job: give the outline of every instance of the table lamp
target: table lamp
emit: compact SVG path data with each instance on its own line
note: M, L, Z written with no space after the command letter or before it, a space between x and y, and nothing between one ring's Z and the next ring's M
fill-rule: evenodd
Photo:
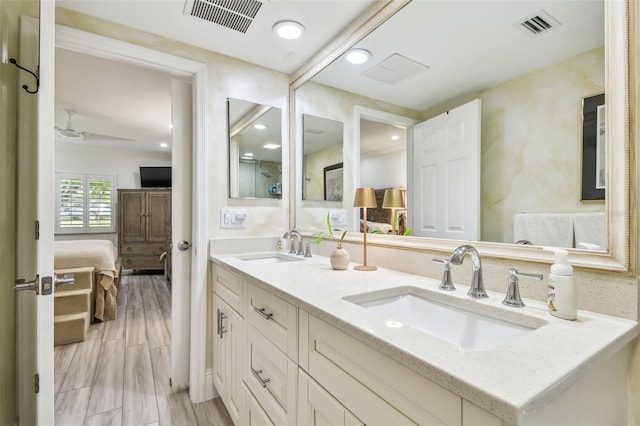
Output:
M367 208L375 208L377 205L374 188L357 188L355 194L353 206L357 208L363 208L363 225L364 235L363 239L364 259L364 265L353 266L355 270L364 271L372 271L377 270L377 266L371 266L367 265Z
M385 208L391 209L392 225L392 232L395 236L397 233L397 226L396 228L397 219L395 215L395 210L405 208L402 191L399 189L386 189L384 195L382 207Z

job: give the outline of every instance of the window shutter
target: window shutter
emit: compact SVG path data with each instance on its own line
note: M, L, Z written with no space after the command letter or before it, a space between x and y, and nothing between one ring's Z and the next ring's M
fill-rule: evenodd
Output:
M59 188L60 194L59 203L59 226L61 230L83 229L85 225L84 216L84 193L85 183L84 176L76 177L61 177L59 181Z
M88 177L89 190L88 197L89 219L89 229L94 228L112 228L112 214L113 202L112 204L113 180L111 177Z

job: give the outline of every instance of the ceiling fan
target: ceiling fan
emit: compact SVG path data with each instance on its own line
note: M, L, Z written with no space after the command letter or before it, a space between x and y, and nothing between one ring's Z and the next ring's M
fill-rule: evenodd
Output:
M73 116L77 114L76 110L64 108L63 111L68 117L66 127L62 128L55 125L56 134L61 137L68 139L83 140L99 140L103 141L108 140L131 141L135 141L138 139L117 136L100 134L96 133L78 130L73 126L72 121Z

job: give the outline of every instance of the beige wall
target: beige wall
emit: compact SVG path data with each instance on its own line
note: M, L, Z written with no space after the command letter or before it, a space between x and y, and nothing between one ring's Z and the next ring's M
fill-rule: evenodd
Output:
M605 211L604 201L580 202L582 138L582 98L604 93L604 48L602 47L505 82L486 90L456 98L422 113L423 121L477 98L482 100L481 141L481 237L482 241L513 242L513 217L515 213L555 213Z
M305 156L304 159L304 182L305 186L304 195L306 200L324 200L324 168L328 166L343 162L343 143L335 143L321 150Z
M0 424L5 425L15 424L16 416L16 364L15 293L13 287L16 272L15 267L16 219L14 207L16 203L16 161L18 76L17 67L4 62L0 67L0 207L0 269L0 340L0 391ZM1 1L0 6L0 19L2 56L17 57L19 32L18 19L23 1Z

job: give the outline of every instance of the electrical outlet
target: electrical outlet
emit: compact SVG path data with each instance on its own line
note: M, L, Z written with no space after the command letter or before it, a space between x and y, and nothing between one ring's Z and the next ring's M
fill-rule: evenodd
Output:
M232 209L224 208L221 209L220 224L221 228L246 228L246 223L248 218L247 209Z

